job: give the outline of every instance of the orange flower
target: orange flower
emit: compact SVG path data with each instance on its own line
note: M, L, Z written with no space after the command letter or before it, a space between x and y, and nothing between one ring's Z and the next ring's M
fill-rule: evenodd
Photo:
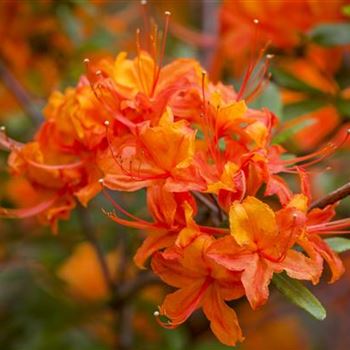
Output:
M58 275L67 285L72 294L79 298L83 298L90 301L105 299L108 297L108 287L105 280L97 257L93 247L88 243L80 243L74 250L72 254L58 269ZM116 271L118 256L116 252L107 254L106 261L110 272L113 276Z
M114 139L107 150L102 152L99 156L99 166L105 173L104 184L111 189L129 191L134 191L147 186L165 183L165 187L169 190L179 182L182 184L182 191L186 190L186 182L189 181L188 186L194 186L198 187L193 179L186 175L186 172L191 170L191 164L193 159L195 147L195 131L189 127L185 121L174 122L174 118L170 109L168 109L161 118L158 125L153 127L146 122L139 127L136 136L131 135Z
M226 305L225 301L233 300L242 296L244 292L240 280L240 273L232 272L218 265L214 262L206 258L206 251L214 239L208 236L202 235L195 240L183 251L171 248L163 253L158 253L153 256L152 261L152 268L157 275L168 284L179 289L175 292L167 296L159 310L161 316L165 316L169 318L169 322L158 321L166 328L174 328L182 323L197 309L202 307L205 314L210 322L210 326L213 332L222 343L233 346L239 341L243 340L242 335L235 312Z
M71 210L75 207L77 198L84 206L102 189L98 182L102 172L94 164L95 154L88 154L86 149L81 146L67 150L67 144L71 147L68 135L65 139L62 133L58 132L57 124L50 121L43 124L36 135L35 140L26 144L19 143L11 139L1 130L0 135L0 144L11 152L8 162L12 175L26 178L30 183L37 194L36 198L37 202L34 206L18 210L1 208L1 216L8 217L26 217L39 215L42 222L51 225L53 231L57 231L57 223L59 219L68 219Z
M57 91L50 96L48 103L44 110L44 113L47 123L42 130L43 136L39 133L38 138L47 137L46 133L44 129L47 128L51 138L55 138L51 142L57 148L67 152L75 153L95 149L106 137L106 128L104 124L108 118L108 114L104 112L94 94L86 78L82 78L76 88L67 88L64 94Z
M122 209L112 198L107 192L104 192L107 197L118 211L129 217L129 220L124 219L115 213L106 212L109 218L121 225L138 229L148 232L146 238L138 249L134 257L134 261L139 268L144 268L145 261L155 252L175 245L182 248L186 247L202 233L207 234L220 233L225 232L225 229L204 226L196 224L193 218L196 214L197 210L197 206L195 200L189 192L184 192L172 193L168 191L162 186L153 186L148 188L147 195L148 208L153 218L153 222L149 222L138 218Z
M269 293L268 286L274 273L285 271L291 278L310 280L317 284L321 271L317 264L303 254L291 248L295 243L303 226L303 215L293 208L285 208L275 213L269 206L254 197L248 197L241 203L236 202L231 205L229 216L231 235L218 240L208 249L208 256L223 266L233 271L242 271L242 282L247 297L253 309L262 305L267 301Z
M161 56L158 61L156 56L152 57L148 52L138 50L138 56L133 60L127 59L125 52L119 54L114 63L107 61L100 63L97 69L88 63L87 70L87 76L95 92L105 109L109 113L122 125L135 132L136 125L148 120L152 126L158 124L159 120L165 112L167 106L174 107L175 119L178 115L191 117L191 103L198 104L198 93L201 80L201 67L195 60L187 59L178 59L163 67L161 65Z

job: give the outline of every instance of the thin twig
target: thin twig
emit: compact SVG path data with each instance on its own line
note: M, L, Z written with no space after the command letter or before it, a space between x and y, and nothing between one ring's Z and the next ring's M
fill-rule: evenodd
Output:
M209 209L216 214L219 214L219 210L216 204L214 203L204 195L198 192L192 192L193 195Z
M77 211L79 216L82 228L82 232L86 239L92 246L94 249L97 257L100 264L103 275L106 283L112 295L114 294L115 287L109 268L102 249L98 241L96 236L95 229L90 216L87 210L83 207L79 206Z
M43 120L43 116L37 109L33 102L31 97L7 67L4 62L0 58L0 80L2 80L7 89L11 92L18 102L23 110L28 116L31 120L33 124L37 126L40 125Z
M111 303L114 308L118 309L120 305L128 300L141 290L146 287L150 285L162 283L160 279L150 271L142 271L134 278L119 285L118 286L114 295L114 297Z
M120 320L119 321L119 332L118 330L119 338L117 350L129 350L133 349L133 341L134 337L133 330L133 318L134 314L133 305L129 304L123 304L119 311L120 315L119 316Z
M225 221L223 220L227 219L227 215L226 214L220 206L218 202L217 197L214 196L214 194L210 194L210 196L214 202L219 212L218 214L220 222Z
M324 209L327 205L333 204L341 200L350 195L350 182L332 192L328 194L322 198L313 202L310 207L309 210L316 208Z

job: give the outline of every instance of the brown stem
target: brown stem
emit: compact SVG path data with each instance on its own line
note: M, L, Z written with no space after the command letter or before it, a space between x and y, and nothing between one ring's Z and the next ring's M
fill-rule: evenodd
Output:
M2 80L7 89L11 92L18 102L23 110L28 116L32 120L33 124L37 126L42 122L43 118L42 114L38 111L33 102L31 97L7 67L4 62L0 58L0 80Z
M147 286L155 284L161 283L160 279L150 271L142 271L134 278L121 284L117 287L112 301L111 302L113 308L118 309L121 304L126 302L138 292Z
M210 210L216 214L219 214L219 210L216 204L214 203L204 195L198 192L192 192L192 194Z
M116 349L121 350L129 350L133 349L133 341L134 337L133 330L133 318L134 314L133 305L129 304L123 304L119 311L119 325L118 330L119 338L118 345Z
M309 210L316 208L324 209L327 205L333 204L341 200L350 195L350 182L332 192L328 194L322 198L313 202L310 207Z

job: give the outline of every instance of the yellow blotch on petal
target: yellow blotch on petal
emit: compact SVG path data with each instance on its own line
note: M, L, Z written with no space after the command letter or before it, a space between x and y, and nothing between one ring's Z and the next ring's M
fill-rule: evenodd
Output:
M215 105L214 103L214 106L220 106L219 111L217 115L217 124L220 129L228 129L231 127L236 126L238 120L243 118L247 110L247 106L243 100L242 101L236 102L230 104L220 105L222 104ZM217 99L214 99L215 103L219 103Z
M309 201L307 197L303 194L295 194L288 204L287 207L292 208L294 208L303 212L306 213L308 209L308 203Z
M140 137L143 143L147 148L148 153L159 168L168 171L185 168L191 164L193 158L195 147L195 131L186 126L185 121L172 122L172 114L169 108L162 117L158 126L152 127L146 126L142 131Z
M139 56L132 60L127 58L127 52L121 52L117 57L114 64L113 75L113 79L117 85L117 90L125 96L135 95L139 92L142 92L148 96L151 92L154 79L154 75L155 63L151 56L146 52L142 51Z
M245 128L245 131L251 139L255 142L257 147L264 147L266 143L266 141L269 135L269 132L265 124L259 121L258 121L251 124Z
M275 214L271 208L266 204L254 197L248 196L242 203L234 202L231 207L229 213L229 217L231 234L235 239L238 244L242 246L245 245L253 247L259 241L276 236L278 233Z
M235 189L234 176L236 175L239 168L238 165L232 162L227 162L224 167L224 169L219 181L216 182L208 185L207 192L216 194L222 189L230 191L234 191Z

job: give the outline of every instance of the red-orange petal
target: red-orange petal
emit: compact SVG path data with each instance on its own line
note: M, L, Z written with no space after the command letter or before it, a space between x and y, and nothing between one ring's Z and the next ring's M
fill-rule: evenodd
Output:
M237 316L234 310L227 306L220 294L218 287L214 283L208 290L203 301L203 310L206 316L210 322L211 329L217 338L224 344L230 346L235 346L238 341L242 341L244 340L241 329L238 322Z

